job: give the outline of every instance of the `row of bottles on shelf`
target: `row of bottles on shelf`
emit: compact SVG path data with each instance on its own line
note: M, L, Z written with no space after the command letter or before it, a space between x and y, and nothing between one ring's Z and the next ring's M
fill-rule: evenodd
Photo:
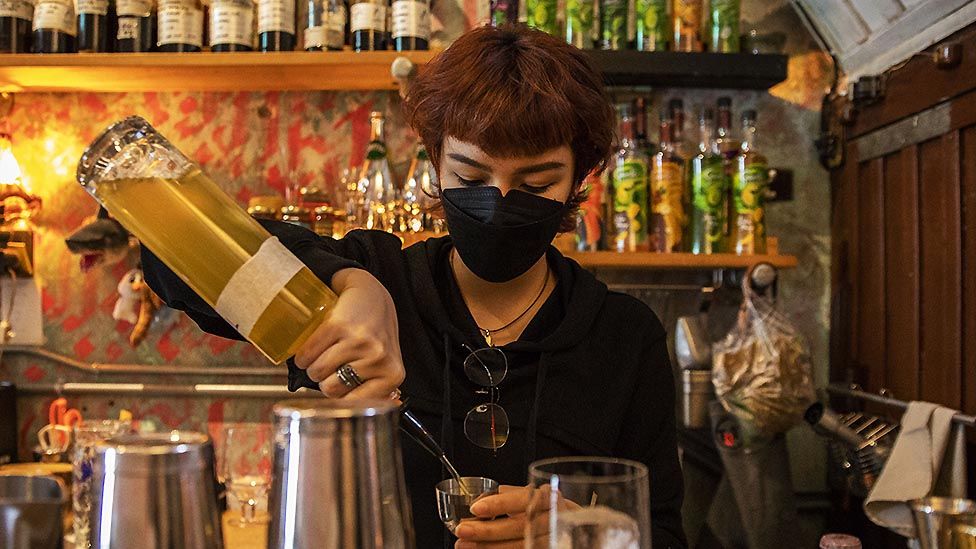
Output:
M583 49L699 52L704 51L732 53L744 50L753 53L767 53L777 49L770 36L761 35L753 28L740 38L740 0L490 0L490 23L497 25L517 20L555 35L563 37L570 43Z
M398 51L427 50L430 38L430 0L351 0L330 0L143 0L0 0L0 53L144 52L199 52L208 44L211 51L292 51L298 46L307 51L342 50L347 48L357 51L394 49Z
M698 138L696 148L686 139L684 107L681 100L672 100L660 118L660 142L654 146L649 140L646 119L646 101L642 98L618 106L620 148L604 175L587 177L589 195L582 207L581 221L577 231L577 247L581 250L594 250L758 254L766 253L765 201L769 192L769 170L766 159L755 147L757 114L754 110L742 111L740 140L733 138L731 98L723 97L718 100L717 111L710 107L702 108L698 117Z
M296 203L286 205L280 197L256 197L251 200L248 211L254 217L287 221L306 227L323 236L341 237L347 231L358 228L378 230L401 234L426 232L437 234L446 232L445 221L434 213L437 203L437 176L423 146L419 144L409 167L405 182L401 185L396 183L390 165L384 132L385 118L382 112L372 112L370 116L371 129L370 140L362 165L356 169L346 170L331 195L315 188L307 187L300 190Z

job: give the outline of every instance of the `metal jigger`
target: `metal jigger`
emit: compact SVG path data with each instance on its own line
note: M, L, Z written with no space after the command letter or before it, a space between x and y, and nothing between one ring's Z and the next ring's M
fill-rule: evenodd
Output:
M953 530L957 525L976 524L976 502L966 499L959 498L928 497L910 501L913 516L916 527L916 533L921 549L956 549L957 545L953 540Z
M471 505L483 496L497 494L499 490L499 484L494 480L482 477L461 477L464 488L463 492L456 479L447 479L437 484L436 489L438 514L440 519L452 534L461 521L465 519L474 519L475 517L470 511Z

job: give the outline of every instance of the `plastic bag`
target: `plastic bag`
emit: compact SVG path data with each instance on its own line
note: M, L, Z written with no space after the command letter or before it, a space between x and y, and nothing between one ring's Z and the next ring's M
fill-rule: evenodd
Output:
M743 303L740 309L737 322L723 340L713 345L713 381L717 397L725 409L739 419L745 429L759 435L770 436L784 432L802 420L804 411L816 399L809 350L803 338L785 316L775 309L773 299L756 293L751 284L754 268L750 268L743 280Z

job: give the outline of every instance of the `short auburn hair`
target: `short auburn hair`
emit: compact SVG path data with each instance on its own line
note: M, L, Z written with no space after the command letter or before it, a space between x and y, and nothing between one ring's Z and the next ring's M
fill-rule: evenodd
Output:
M590 172L603 170L611 153L614 136L615 115L600 73L582 51L551 35L522 25L507 25L500 27L480 27L463 34L447 49L432 59L411 84L404 101L405 116L427 148L431 160L439 173L442 145L448 136L476 145L490 155L505 158L536 155L565 145L571 148L574 158L574 186L568 201L568 213L560 228L564 232L575 229L578 206L585 199L581 183Z

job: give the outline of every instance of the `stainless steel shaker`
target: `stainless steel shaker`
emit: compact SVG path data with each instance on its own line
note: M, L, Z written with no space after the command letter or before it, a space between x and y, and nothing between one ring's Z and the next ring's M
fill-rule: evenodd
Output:
M0 547L7 549L57 549L61 547L63 529L62 508L68 498L63 484L58 478L50 476L0 475Z
M404 479L398 435L398 409L392 401L362 401L343 403L321 399L283 401L275 406L275 439L273 477L269 501L272 517L269 529L268 548L307 549L413 549L415 545L412 520Z
M96 443L93 464L90 546L118 549L217 549L223 546L215 486L215 463L213 445L208 436L199 433L174 431L170 433L119 436Z

